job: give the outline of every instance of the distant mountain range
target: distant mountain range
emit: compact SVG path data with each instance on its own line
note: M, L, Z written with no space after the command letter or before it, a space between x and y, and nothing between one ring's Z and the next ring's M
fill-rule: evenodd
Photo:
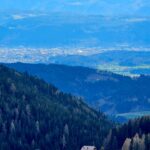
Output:
M150 18L145 16L136 17L132 16L126 17L110 17L98 15L90 15L59 13L46 14L40 13L30 12L32 13L21 12L23 13L14 13L8 14L2 13L0 16L1 21L0 26L0 47L5 47L9 48L12 47L19 48L17 47L34 48L50 48L52 47L57 48L61 47L63 49L67 46L70 50L74 48L94 48L94 47L116 49L120 48L120 50L125 49L131 49L132 47L136 47L142 50L142 48L150 48L150 27L149 29L150 23Z
M5 64L8 66L22 72L27 72L40 78L48 82L53 84L65 92L74 94L74 95L83 97L88 104L96 108L101 110L110 115L135 112L150 111L150 76L145 76L143 75L139 77L130 78L130 77L123 76L104 71L100 71L88 68L80 67L72 67L61 65L49 64L51 65L37 64L27 64L17 63L15 64Z

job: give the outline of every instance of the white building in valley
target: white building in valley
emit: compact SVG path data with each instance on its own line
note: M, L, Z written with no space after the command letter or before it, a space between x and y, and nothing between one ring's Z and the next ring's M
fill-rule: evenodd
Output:
M97 150L95 146L84 146L80 149L83 150Z

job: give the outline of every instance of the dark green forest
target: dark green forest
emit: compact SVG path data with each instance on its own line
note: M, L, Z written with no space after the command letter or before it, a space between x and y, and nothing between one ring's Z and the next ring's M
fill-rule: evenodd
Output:
M150 116L146 116L141 118L134 119L122 125L114 123L107 118L102 112L98 112L91 108L83 102L83 99L62 92L52 85L45 82L45 81L29 75L28 73L21 73L3 66L4 65L0 65L0 150L44 150L80 150L82 146L87 145L93 145L102 150L150 150Z
M134 119L136 120L131 120L127 123L121 126L119 126L111 130L108 135L106 139L105 140L104 144L105 150L150 150L150 116L143 116L145 117Z
M109 130L113 125L106 117L103 113L97 112L86 105L81 99L71 95L63 93L53 86L35 77L30 76L26 73L23 74L16 71L0 65L0 150L29 150L33 149L48 150L78 150L84 145L95 145L96 147L100 147Z

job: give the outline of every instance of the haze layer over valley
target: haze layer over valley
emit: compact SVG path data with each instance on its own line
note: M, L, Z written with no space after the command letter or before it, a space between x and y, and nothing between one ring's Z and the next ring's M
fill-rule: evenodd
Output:
M137 52L142 53L142 57L147 51L149 54L150 48L150 27L150 17L146 15L142 15L114 16L116 15L110 16L95 14L83 14L73 13L69 14L65 12L62 13L58 12L46 12L48 11L38 12L32 10L20 12L14 11L5 13L5 12L0 15L1 22L0 23L0 62L8 62L47 63L59 63L61 64L86 66L103 70L104 69L123 74L139 74L143 73L143 71L149 74L149 57L141 58L147 61L139 65L139 59L136 59L136 62L131 62L132 66L124 62L123 67L115 56L112 61L106 59L105 53L109 52L118 51L117 54L120 58L120 52L125 50L126 56L125 54L126 60L130 59L131 55L136 58ZM90 66L87 60L94 58L97 54L102 56L105 61L101 59L93 64L93 60ZM135 69L139 70L133 73ZM79 60L76 63L76 58ZM69 61L73 59L75 61Z

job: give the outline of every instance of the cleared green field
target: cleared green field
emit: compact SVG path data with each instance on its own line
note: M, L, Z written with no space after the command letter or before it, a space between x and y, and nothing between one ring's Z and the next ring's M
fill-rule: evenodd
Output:
M149 115L150 115L150 111L144 111L140 112L134 112L128 113L118 114L117 113L116 118L121 117L122 117L128 120L130 119L134 119L135 118L144 116Z
M146 65L136 66L121 66L118 64L103 64L98 66L98 70L105 70L110 71L115 73L124 75L137 76L140 74L136 73L138 74L134 73L133 74L134 70L138 70L136 71L141 70L145 70L143 69L147 70L145 69L149 70L148 69L150 70L150 65Z

